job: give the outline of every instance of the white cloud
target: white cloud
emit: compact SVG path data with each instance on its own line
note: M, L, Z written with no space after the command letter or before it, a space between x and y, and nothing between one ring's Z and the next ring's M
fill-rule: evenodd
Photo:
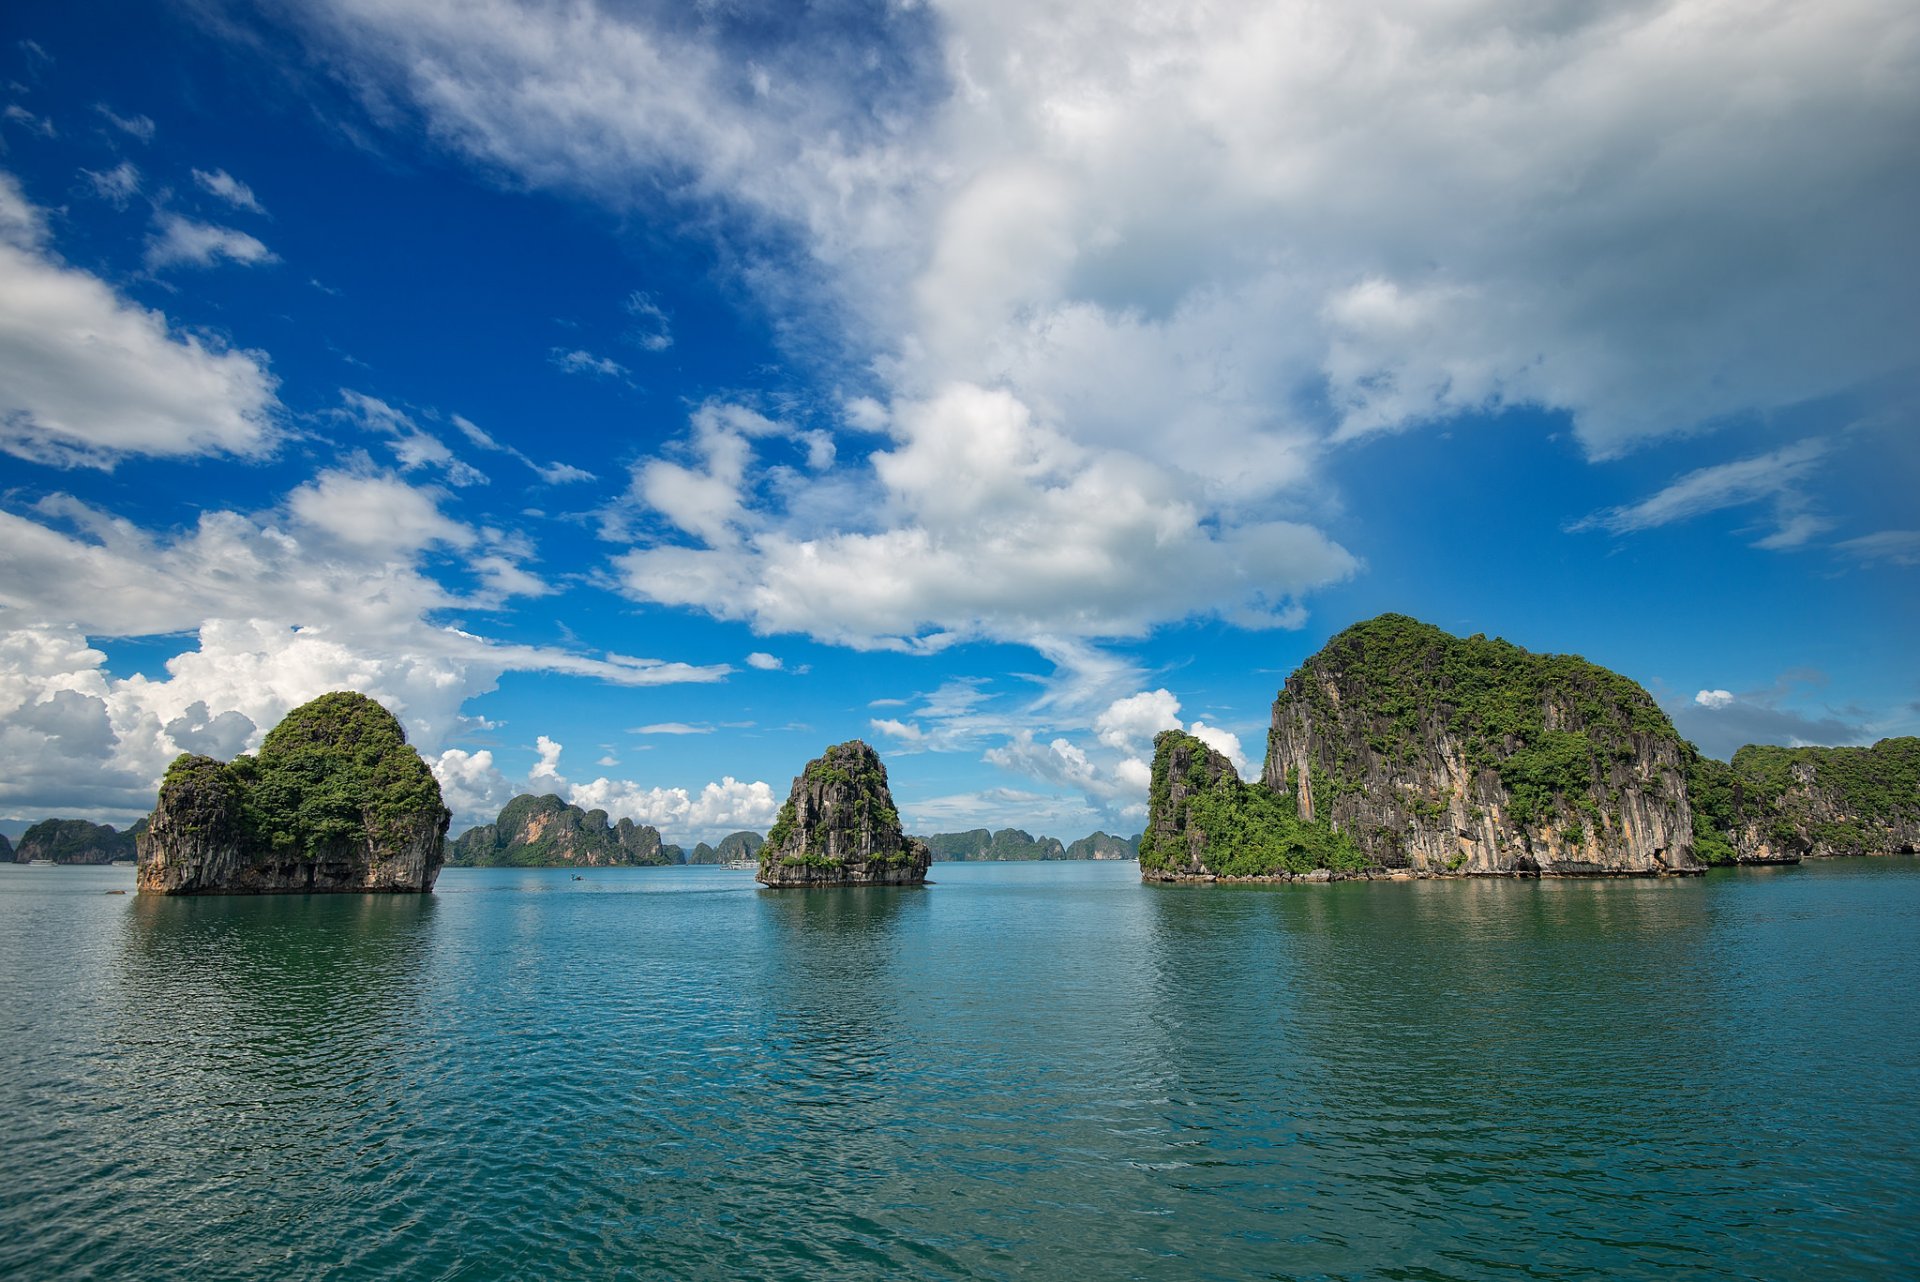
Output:
M1699 706L1711 709L1723 708L1731 705L1734 701L1734 696L1730 691L1702 689L1695 695L1694 703Z
M233 747L262 733L293 707L331 689L360 689L394 710L430 761L475 725L462 710L509 671L549 672L631 687L723 680L731 669L503 642L432 621L435 613L456 607L491 609L513 596L547 591L520 567L514 540L468 526L440 511L437 496L390 477L329 470L289 495L283 507L258 516L207 510L190 530L157 535L64 496L42 500L28 516L0 509L0 759L9 762L9 779L0 782L0 804L51 806L123 822L151 806L160 773L178 751ZM115 676L87 636L148 637L168 634L192 637L158 675ZM439 546L468 550L480 587L472 598L460 599L424 573L421 560Z
M147 266L151 269L182 265L208 268L222 260L247 265L264 265L278 262L279 258L254 236L234 229L195 221L170 212L161 212L155 217L156 233L149 240L146 255Z
M1920 565L1920 530L1885 530L1843 541L1836 545L1839 550L1864 562L1881 562L1902 566Z
M796 632L857 647L927 648L974 636L1034 643L1045 637L1134 637L1167 620L1211 612L1248 626L1298 626L1300 594L1353 573L1359 562L1311 526L1288 520L1225 521L1209 511L1200 487L1124 453L1090 451L1041 423L1011 394L955 385L930 402L897 407L890 426L894 448L873 453L866 481L881 528L806 534L803 515L781 522L750 506L752 451L745 435L694 427L703 469L655 459L641 467L637 487L643 498L705 547L641 547L616 560L626 589L637 598L749 621L761 632Z
M811 450L817 503L790 502L771 462L657 459L651 500L695 546L638 545L618 563L630 595L847 645L924 649L960 638L1124 637L1197 614L1255 626L1298 625L1309 594L1356 571L1359 562L1317 527L1316 471L1329 448L1479 410L1524 406L1564 412L1593 459L1672 434L1743 426L1819 397L1861 394L1910 366L1920 310L1920 247L1908 181L1916 83L1888 53L1920 41L1920 15L1898 0L1734 8L1714 0L1576 7L1521 3L1275 5L1246 0L1174 8L993 0L890 6L856 27L824 23L736 49L729 24L652 20L644 6L329 1L296 18L370 102L409 101L450 148L489 169L629 208L661 193L727 227L738 274L794 332L829 330L876 385L847 396L844 432L890 432L880 452ZM1740 482L1742 465L1793 466L1791 449L1680 480L1672 492L1590 517L1593 527L1626 531L1745 501L1776 504L1763 549L1801 547L1818 532L1786 483Z
M237 209L264 215L264 209L248 186L221 169L206 171L194 168L192 175L197 184L210 193Z
M783 659L765 652L752 652L747 656L746 661L749 666L756 669L766 671L781 671L784 667Z
M635 326L628 336L630 341L647 351L659 353L673 346L670 318L648 293L636 291L629 295L625 305L626 311L634 318Z
M204 336L174 331L165 316L124 300L99 278L63 264L44 250L41 218L11 177L0 173L0 449L18 456L58 465L108 467L123 455L180 456L214 453L257 455L272 446L280 407L263 353L224 349Z
M1833 528L1833 521L1806 513L1799 513L1786 518L1774 532L1753 542L1752 547L1772 551L1785 551L1804 547L1817 536Z
M567 373L615 378L624 377L628 371L624 366L610 358L598 356L585 350L567 350L555 348L552 353L552 363Z
M1221 728L1209 726L1196 719L1188 728L1188 733L1232 760L1237 770L1244 775L1249 765L1238 736Z
M503 443L467 418L457 413L448 416L456 429L472 444L482 449L505 454L524 464L548 484L566 484L597 479L594 474L583 469L561 462L540 464L518 449ZM343 395L352 403L354 394L343 391Z
M502 808L521 790L496 767L492 751L483 749L472 753L462 749L448 748L429 762L441 787L443 801L454 814L453 828L456 832L467 826L493 822Z
M547 736L542 735L537 738L536 745L538 760L530 771L530 777L535 783L565 786L566 780L559 774L558 765L563 749L561 745Z
M455 455L445 442L426 430L409 414L375 397L344 388L339 391L345 408L339 414L366 430L389 437L389 445L403 472L435 467L442 472L450 484L461 486L490 483L486 475ZM455 415L453 420L457 429L472 443L514 455L530 466L535 466L517 451L508 451L468 421Z
M413 555L435 544L464 549L473 547L479 538L471 528L441 514L434 494L392 477L360 475L330 469L288 496L288 507L295 520L332 541L381 556Z
M1742 460L1695 469L1643 501L1594 513L1568 527L1573 531L1598 529L1617 534L1632 533L1673 523L1711 512L1768 500L1797 504L1800 486L1828 452L1827 442L1813 438ZM1783 518L1781 531L1760 545L1781 548L1795 545L1795 531L1801 531L1799 542L1811 535L1802 518Z
M139 192L141 181L139 171L132 163L123 161L112 169L103 172L81 169L82 175L87 178L97 194L102 198L122 208L132 196Z
M1149 743L1161 730L1182 728L1179 699L1164 688L1143 692L1114 701L1093 723L1101 743L1120 751L1137 751L1141 743Z
M121 117L103 104L96 104L96 110L112 125L143 143L151 142L156 132L155 122L149 117L139 114L128 117Z
M712 726L698 726L682 722L662 722L632 728L629 733L644 735L669 735L673 736L710 734L714 731Z
M0 117L46 138L56 137L58 132L50 118L39 116L17 103L13 103L6 106L0 113Z
M667 839L714 840L735 830L768 828L777 816L780 803L765 781L744 782L728 776L717 782L709 782L696 793L682 787L644 786L633 781L601 777L587 783L570 783L557 769L563 746L545 735L536 741L540 759L532 773L534 779L562 791L570 803L588 809L603 809L614 819L625 817L660 829Z

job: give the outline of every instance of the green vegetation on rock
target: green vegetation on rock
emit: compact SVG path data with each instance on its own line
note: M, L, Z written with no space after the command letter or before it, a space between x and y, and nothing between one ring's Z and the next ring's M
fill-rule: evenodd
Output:
M1231 877L1297 875L1317 870L1359 871L1370 863L1354 842L1324 820L1302 820L1292 794L1278 794L1259 784L1241 782L1229 762L1198 739L1181 731L1166 731L1157 737L1150 784L1150 823L1137 844L1142 873L1205 873ZM1190 834L1203 833L1202 869L1187 864Z
M401 839L403 829L424 814L443 810L439 786L423 759L407 744L403 728L391 713L365 695L334 691L295 709L265 737L257 756L242 755L226 764L186 753L171 763L161 793L182 786L220 789L237 795L243 832L262 857L279 854L312 857L364 832L376 843Z
M1365 708L1367 747L1387 762L1413 762L1431 729L1441 728L1462 745L1468 764L1496 772L1512 796L1515 820L1523 824L1547 822L1553 815L1555 798L1583 794L1602 778L1610 761L1635 754L1635 739L1681 742L1668 717L1638 683L1575 655L1537 654L1505 641L1478 635L1462 638L1404 615L1386 614L1344 629L1302 667L1303 673L1338 672L1342 687ZM1317 713L1331 720L1337 711L1321 681L1289 682L1276 701L1276 714L1295 698L1305 698ZM1356 761L1315 781L1316 809L1361 787Z
M77 819L53 818L34 823L23 835L17 853L8 848L5 857L21 861L48 860L61 864L102 864L135 858L137 834L147 825L143 818L123 833L108 825Z

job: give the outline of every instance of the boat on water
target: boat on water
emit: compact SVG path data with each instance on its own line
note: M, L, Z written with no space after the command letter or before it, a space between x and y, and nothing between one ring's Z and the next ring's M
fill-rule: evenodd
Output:
M28 866L45 867L51 867L58 866L54 860L41 858L27 860Z
M753 859L738 859L726 861L718 866L730 870L745 870L752 871L758 869L758 861Z

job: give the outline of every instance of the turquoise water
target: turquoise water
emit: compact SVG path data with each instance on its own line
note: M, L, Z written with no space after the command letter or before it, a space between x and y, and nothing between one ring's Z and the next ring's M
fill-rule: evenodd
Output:
M1265 888L1141 887L1132 864L936 865L930 889L768 893L726 870L447 870L434 897L158 900L128 895L131 869L0 869L0 1276L27 1278L1355 1278L1907 1278L1920 1260L1920 863L1878 860L1660 882L1417 883Z

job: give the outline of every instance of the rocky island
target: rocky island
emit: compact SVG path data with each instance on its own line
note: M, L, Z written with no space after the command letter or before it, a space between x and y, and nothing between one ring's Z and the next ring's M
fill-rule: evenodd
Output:
M495 822L470 829L449 845L448 866L578 867L583 866L664 866L686 862L680 847L665 845L658 830L625 817L611 825L606 810L585 811L553 794L516 796L503 808Z
M23 834L17 851L10 848L3 852L5 860L23 863L46 861L62 865L103 865L136 858L137 839L147 828L149 820L141 819L124 831L118 831L111 825L94 823L86 820L52 818L35 823Z
M686 863L693 865L718 865L754 862L766 841L760 834L746 829L730 833L716 847L704 842L697 843L693 851L686 856Z
M140 841L137 882L142 893L173 894L349 892L429 892L442 865L449 817L436 780L390 712L357 692L334 692L296 708L266 736L257 754L226 762L187 753L168 769L149 828Z
M904 835L882 762L871 746L857 740L830 747L798 776L759 855L758 881L772 888L924 884L931 856L926 843Z
M1688 774L1689 793L1695 809L1699 852L1712 863L1795 863L1803 859L1920 852L1920 737L1886 738L1869 747L1784 747L1747 744L1727 764L1697 754Z
M1573 655L1535 654L1503 640L1455 636L1406 616L1388 614L1340 632L1288 678L1275 701L1261 778L1243 783L1231 762L1194 737L1173 730L1156 739L1148 829L1139 846L1146 880L1321 880L1447 876L1650 876L1701 873L1711 864L1797 863L1800 859L1920 850L1920 738L1887 739L1869 748L1743 747L1729 765L1700 754L1638 683Z
M1575 656L1535 654L1501 640L1456 637L1410 618L1390 613L1341 632L1290 676L1275 701L1262 779L1242 784L1230 763L1187 735L1163 735L1157 744L1141 870L1149 879L1457 875L1646 876L1701 873L1685 779L1693 753L1649 694L1634 682Z

